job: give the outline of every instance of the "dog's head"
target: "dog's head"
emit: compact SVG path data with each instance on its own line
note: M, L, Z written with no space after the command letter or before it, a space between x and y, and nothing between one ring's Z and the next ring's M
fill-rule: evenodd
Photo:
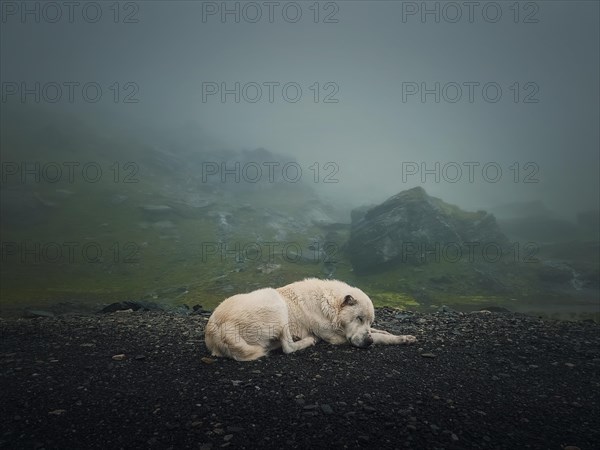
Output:
M371 326L374 320L374 308L371 300L361 289L353 288L343 296L339 312L339 322L345 336L349 343L356 347L365 348L371 345L373 341L370 331Z

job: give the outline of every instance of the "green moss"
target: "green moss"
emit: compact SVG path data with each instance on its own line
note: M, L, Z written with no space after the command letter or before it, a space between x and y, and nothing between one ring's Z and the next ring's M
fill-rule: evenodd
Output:
M375 307L389 307L407 309L417 309L420 305L411 295L393 292L369 292L369 295L372 300Z

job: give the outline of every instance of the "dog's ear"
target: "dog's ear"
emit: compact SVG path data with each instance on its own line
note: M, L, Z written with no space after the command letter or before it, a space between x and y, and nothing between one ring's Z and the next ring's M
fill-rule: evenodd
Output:
M351 306L357 304L357 302L355 298L350 295L346 295L342 303L342 307L345 306Z

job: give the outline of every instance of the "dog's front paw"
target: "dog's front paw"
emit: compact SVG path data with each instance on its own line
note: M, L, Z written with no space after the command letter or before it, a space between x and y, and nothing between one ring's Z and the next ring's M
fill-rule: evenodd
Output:
M407 344L407 345L416 343L417 341L416 337L412 335L401 335L403 336L398 336L399 340L399 343L403 344Z
M315 345L319 342L320 339L316 336L312 336L309 338L313 340L312 341L310 345L314 346Z

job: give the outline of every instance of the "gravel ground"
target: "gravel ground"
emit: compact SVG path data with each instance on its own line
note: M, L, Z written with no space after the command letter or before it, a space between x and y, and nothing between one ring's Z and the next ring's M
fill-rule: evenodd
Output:
M261 360L246 363L210 358L202 340L206 315L181 316L154 312L135 312L28 319L0 319L1 422L0 447L41 449L142 448L325 448L356 447L435 449L504 448L597 449L600 438L600 325L589 323L554 322L510 313L458 313L451 311L424 315L380 308L376 325L391 332L415 334L420 341L414 346L372 347L366 350L322 344L288 356L278 352Z

